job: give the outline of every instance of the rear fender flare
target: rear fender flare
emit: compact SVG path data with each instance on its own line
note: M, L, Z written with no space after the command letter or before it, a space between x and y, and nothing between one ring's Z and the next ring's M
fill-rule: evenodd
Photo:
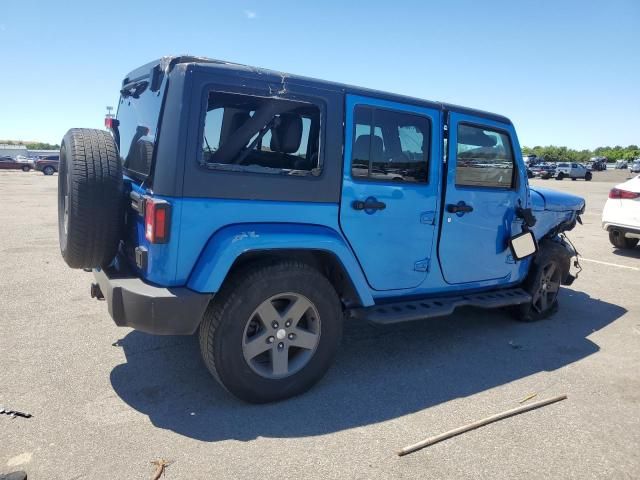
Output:
M240 224L226 227L218 231L209 239L190 276L187 286L196 292L215 293L219 290L234 263L240 256L249 252L281 250L313 250L331 253L340 261L351 281L362 306L372 306L374 301L361 268L355 257L342 237L334 230L327 227L311 225L273 224Z

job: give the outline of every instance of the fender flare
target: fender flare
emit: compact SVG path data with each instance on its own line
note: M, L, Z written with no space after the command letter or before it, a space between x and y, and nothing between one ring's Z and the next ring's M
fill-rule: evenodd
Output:
M349 277L363 307L374 305L374 301L359 263L342 237L334 230L328 227L312 225L270 224L240 224L225 227L219 230L210 238L202 252L189 278L187 285L191 290L203 293L214 293L218 291L237 258L248 252L275 250L311 250L327 252L333 254L341 264Z

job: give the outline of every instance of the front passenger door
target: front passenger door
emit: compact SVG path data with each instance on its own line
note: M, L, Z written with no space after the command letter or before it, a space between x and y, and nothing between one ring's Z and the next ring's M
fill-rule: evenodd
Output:
M508 241L511 236L521 231L521 223L514 218L517 206L526 206L526 181L517 165L515 153L519 147L513 126L474 116L451 112L449 122L448 158L445 200L438 254L445 281L451 284L464 284L494 280L495 285L517 280L518 268L510 254Z

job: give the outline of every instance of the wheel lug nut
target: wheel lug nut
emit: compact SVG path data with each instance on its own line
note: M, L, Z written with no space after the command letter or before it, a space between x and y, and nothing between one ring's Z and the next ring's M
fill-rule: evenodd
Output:
M278 349L282 350L284 347L284 343L282 342L281 341L278 345Z
M273 321L272 323L272 327L275 329L276 329L280 326L279 325L277 321Z
M295 338L295 334L293 333L289 333L288 335L288 339L290 340L294 340Z
M292 323L292 321L291 320L287 320L285 324L286 327L290 327Z
M268 345L269 344L273 343L275 339L274 338L273 336L269 336L266 341L267 341Z

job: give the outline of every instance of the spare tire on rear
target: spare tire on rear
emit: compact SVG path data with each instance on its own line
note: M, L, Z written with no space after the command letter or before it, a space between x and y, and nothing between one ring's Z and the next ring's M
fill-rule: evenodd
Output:
M117 147L111 134L107 131L90 129L71 129L66 133L61 144L58 184L58 220L60 249L65 262L72 268L92 268L108 265L115 257L123 228L123 182L122 167L118 155Z

